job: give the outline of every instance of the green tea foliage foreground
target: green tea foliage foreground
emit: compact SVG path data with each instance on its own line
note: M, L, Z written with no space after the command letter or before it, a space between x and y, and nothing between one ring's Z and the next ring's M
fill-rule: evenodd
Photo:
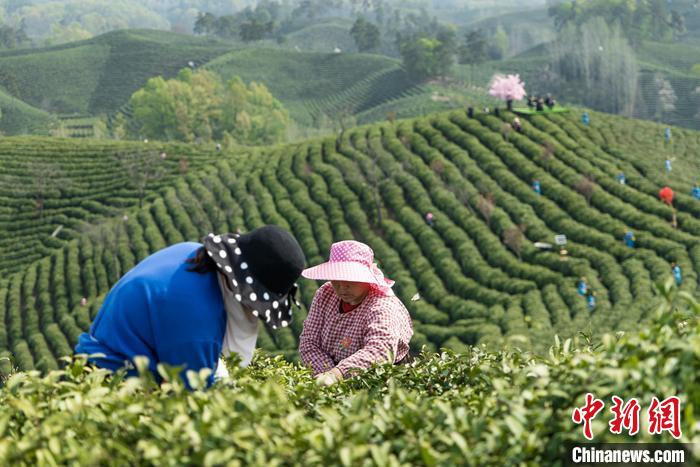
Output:
M582 406L587 391L606 402L606 408L592 421L595 441L626 441L607 430L612 395L628 400L635 396L643 407L655 396L661 399L674 395L681 399L681 442L700 444L700 425L694 417L700 404L700 391L696 378L700 368L700 305L682 291L674 299L667 286L661 290L666 299L648 329L632 334L603 336L597 344L586 338L555 342L546 358L517 350L492 352L476 346L463 353L424 354L409 366L376 366L360 380L350 380L328 388L318 387L308 372L277 357L258 357L250 369L232 368L232 378L206 391L187 392L177 378L158 387L146 376L124 380L86 367L80 359L42 377L38 372L14 373L0 390L0 462L4 465L301 465L561 465L567 441L584 442L582 428L571 421L572 408ZM646 416L640 416L640 432L631 441L674 442L669 434L649 436ZM161 368L166 378L177 370ZM191 374L194 385L205 376Z

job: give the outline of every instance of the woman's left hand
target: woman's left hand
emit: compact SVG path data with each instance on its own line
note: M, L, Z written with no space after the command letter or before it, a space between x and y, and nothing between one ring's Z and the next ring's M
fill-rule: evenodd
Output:
M316 381L317 383L325 386L329 386L343 379L343 375L338 368L334 368L326 372L321 373L316 376Z

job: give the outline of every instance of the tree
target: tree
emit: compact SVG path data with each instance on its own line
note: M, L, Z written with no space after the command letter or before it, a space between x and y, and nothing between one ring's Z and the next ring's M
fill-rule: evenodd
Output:
M136 152L116 153L115 158L128 177L128 182L133 188L137 190L139 201L139 208L142 207L146 191L150 183L160 179L165 173L165 168L162 160L155 151L145 151L141 152Z
M548 11L550 17L552 17L557 30L561 31L570 26L581 26L595 17L604 19L610 28L617 24L636 47L644 40L652 40L659 41L672 40L675 35L682 35L685 31L685 24L683 15L675 10L669 9L670 2L666 0L638 0L634 1L620 0L590 0L586 1L568 0L551 6Z
M223 84L217 74L207 70L193 71L187 68L180 71L176 78L169 80L158 77L150 79L144 87L133 94L129 102L133 110L131 118L124 126L131 137L191 142L196 141L221 141L228 139L243 144L268 144L280 141L285 137L290 116L282 104L274 98L263 84L253 82L247 85L237 76Z
M31 42L25 32L23 27L17 28L17 29L7 25L2 25L0 28L0 45L6 49L12 49L24 46L25 45L29 45Z
M676 109L677 96L674 89L669 80L664 79L662 75L657 73L654 77L654 83L657 90L658 101L657 109L655 117L660 120L663 113L670 112L674 112Z
M20 183L15 176L8 174L0 174L0 185L5 189L10 191L18 198L28 198L34 200L34 206L40 218L43 217L46 198L58 198L61 194L61 190L70 187L71 181L57 163L45 162L33 162L27 165L26 172L30 175L31 183Z
M59 196L62 188L65 189L69 182L60 167L54 163L49 163L39 162L32 165L29 170L32 182L29 188L31 196L34 198L36 207L39 213L39 217L43 216L44 205L46 198L50 196L57 197Z
M359 51L362 52L373 50L379 47L380 43L380 32L377 26L361 17L356 20L351 29L350 32Z
M521 254L524 241L524 237L523 232L524 228L521 226L508 228L503 231L503 243L511 249L517 256L520 261L522 259Z
M595 17L580 26L570 25L564 28L550 45L551 67L562 82L575 83L574 90L579 93L581 101L586 105L606 112L633 115L638 89L639 70L634 52L619 26L609 27L604 18Z
M521 100L526 94L523 83L518 74L504 76L497 73L491 80L489 93L490 95L506 101L508 110L512 110L512 104L514 100Z
M263 22L256 19L251 20L241 24L239 34L241 39L245 42L250 42L264 39L267 35L271 34L274 28L274 22L272 21Z
M500 24L499 24L492 36L490 42L487 47L487 52L490 59L495 60L503 59L508 51L509 47L509 37L507 33Z
M456 44L454 32L446 29L439 32L436 37L430 37L422 33L403 39L399 38L400 44L399 48L403 61L404 66L410 75L416 79L421 80L434 77L444 76L448 74L454 59Z
M204 13L198 13L196 21L195 21L193 30L195 34L210 34L216 31L217 20L216 16L208 12Z
M586 200L588 204L590 204L590 200L595 190L595 185L593 179L589 177L580 179L578 182L577 181L574 187L578 193L580 193Z
M459 47L458 54L460 64L468 64L475 65L483 62L487 57L487 43L485 35L481 29L476 29L467 33L465 37L466 43Z
M490 193L485 193L479 195L476 202L476 208L482 215L487 222L490 228L491 218L495 204L493 195Z

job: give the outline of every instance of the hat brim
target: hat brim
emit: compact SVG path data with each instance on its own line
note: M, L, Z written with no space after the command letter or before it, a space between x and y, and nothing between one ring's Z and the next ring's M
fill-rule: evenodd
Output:
M386 283L380 284L377 279L367 267L357 262L326 262L302 271L302 276L308 279L334 281L343 281L367 283L379 286L386 286Z

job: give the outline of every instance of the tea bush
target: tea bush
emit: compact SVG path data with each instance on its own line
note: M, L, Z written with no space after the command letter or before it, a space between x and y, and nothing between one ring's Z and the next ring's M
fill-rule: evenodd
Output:
M669 277L673 261L683 269L682 291L695 294L700 270L700 201L690 198L686 174L696 167L692 157L700 145L700 137L687 130L675 132L679 172L659 176L651 161L661 162L649 134L663 127L594 113L594 124L584 127L573 112L522 117L522 132L502 133L502 126L514 116L454 111L411 120L393 121L342 131L338 136L267 148L234 148L223 152L204 145L7 138L0 142L0 183L0 209L0 330L0 352L9 353L22 370L52 370L90 324L110 287L128 270L153 251L181 240L196 241L211 231L249 230L269 222L289 229L299 240L309 265L324 261L331 243L351 238L370 244L381 269L396 282L395 291L408 308L415 324L414 351L425 345L432 352L442 347L462 351L469 345L485 343L490 348L502 348L517 340L522 347L544 353L555 334L568 339L580 331L633 330L645 325L659 299L652 294L652 283ZM140 192L117 159L166 151L167 158L156 158L165 174ZM276 335L262 329L259 344L264 350L294 358L305 310L301 310L288 330ZM53 162L61 168L61 175L46 193L42 213L26 190L36 184L37 170ZM674 211L658 200L658 189L669 183L677 193L677 229L669 225ZM595 309L590 311L575 284L583 275L598 297ZM535 242L552 242L557 234L567 235L566 255L538 249ZM309 305L319 283L300 279L302 308ZM637 235L637 248L627 248L621 238L628 227ZM588 198L576 188L584 177L594 186ZM624 169L629 183L621 186L614 177ZM531 186L534 176L542 180L541 196ZM434 222L426 222L427 212L434 214ZM629 130L639 123L644 132ZM64 228L52 237L58 224Z
M669 282L659 290L665 299L648 328L628 334L576 337L562 342L557 338L545 357L516 349L493 352L479 346L464 348L462 354L424 352L411 365L377 365L363 375L329 387L318 387L308 371L278 357L257 354L250 368L237 368L235 359L229 360L231 378L217 382L211 389L188 392L177 377L178 369L159 367L166 381L158 387L140 360L141 376L129 379L87 366L82 359L65 359L65 367L42 374L36 371L11 374L0 389L0 462L4 465L376 465L564 465L566 441L583 443L582 427L571 422L572 409L583 405L587 391L607 404L592 424L595 442L673 442L696 443L693 458L700 461L700 423L695 419L700 402L697 374L700 370L700 306L687 292L673 293ZM649 435L643 408L640 431L635 437L611 434L607 428L613 394L627 400L635 396L645 408L653 395L661 399L674 395L680 397L682 438L675 442L669 434ZM188 375L194 387L202 388L208 370Z

